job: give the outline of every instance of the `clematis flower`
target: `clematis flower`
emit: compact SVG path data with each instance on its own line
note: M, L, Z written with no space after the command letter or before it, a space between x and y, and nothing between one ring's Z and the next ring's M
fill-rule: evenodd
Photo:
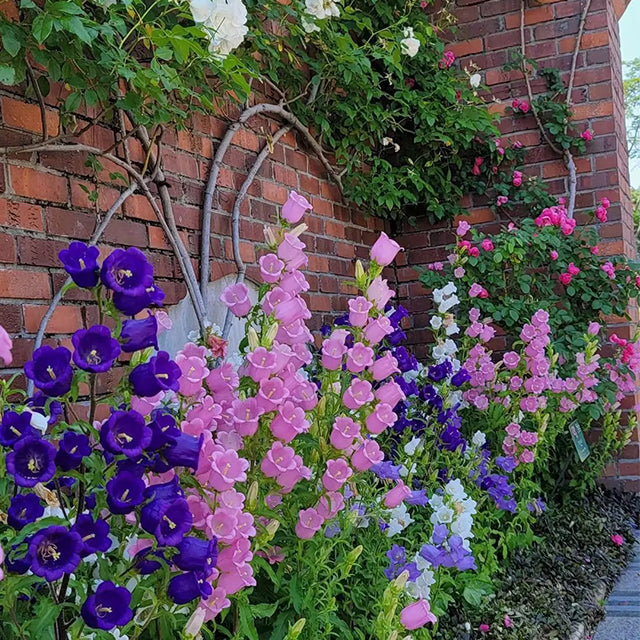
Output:
M124 321L120 334L120 338L122 351L130 353L152 347L157 350L158 346L157 338L158 332L158 321L156 315L150 314L147 318L139 320L128 320Z
M111 546L112 542L109 536L110 528L107 522L103 520L96 520L95 522L90 514L80 514L71 529L80 535L83 545L80 553L82 557L95 553L108 551Z
M55 348L45 345L33 352L32 359L25 364L24 369L26 377L34 381L35 386L39 388L46 396L53 397L64 395L71 389L73 370L70 364L71 353L66 347L59 347Z
M434 623L438 621L436 617L430 610L428 600L420 599L412 604L405 607L400 614L400 620L402 625L408 630L412 630L420 628L429 623Z
M63 471L67 471L78 468L82 462L83 458L91 454L91 449L87 435L66 431L59 443L55 458L55 463L57 467Z
M107 257L103 263L100 275L103 284L112 291L130 296L141 296L145 294L147 289L153 286L153 268L143 253L135 247L131 247L126 250L116 249Z
M281 212L282 217L288 222L292 224L298 223L307 211L312 209L312 205L303 196L292 190L289 194L287 200L283 206Z
M45 483L52 479L55 474L55 457L56 451L52 444L36 436L27 436L15 443L14 448L6 457L6 467L8 474L13 475L17 486L32 487L39 483Z
M400 43L402 53L412 58L417 54L420 47L421 43L414 35L414 30L410 27L406 27L403 32L404 36Z
M31 571L36 575L42 577L49 582L57 580L67 573L72 573L80 563L80 552L82 548L82 540L79 534L62 526L50 526L36 533L31 540L29 546L29 554L32 558Z
M99 251L97 247L93 246L89 246L84 243L75 241L70 243L69 247L60 251L58 256L65 270L71 277L73 281L78 287L90 289L96 286L99 280L99 268L97 262Z
M82 369L94 373L106 372L112 367L114 362L118 357L121 351L119 342L112 337L110 329L103 325L95 325L88 329L77 330L72 337L72 341L74 348L73 359L75 364Z
M7 513L8 518L7 521L10 526L17 530L21 529L28 524L37 520L44 514L44 508L39 497L31 492L27 494L18 494L12 497Z
M108 631L117 626L123 626L129 623L134 615L130 607L131 599L131 594L126 588L117 586L111 580L100 583L94 594L90 595L84 603L81 609L82 617L88 627Z
M133 409L128 411L114 411L107 421L103 424L100 430L100 441L105 450L115 454L123 454L130 458L138 458L150 443L152 436L152 431L145 423L143 416Z
M382 232L379 237L373 245L370 252L371 259L381 266L386 266L392 263L399 251L403 250L399 244L387 236L386 232Z
M144 397L150 397L164 391L165 392L169 390L178 391L179 385L179 379L182 373L180 368L170 357L168 353L164 351L160 351L157 355L151 358L149 362L137 365L131 372L129 376L129 380L133 387L134 392L137 396Z
M12 341L6 330L0 325L0 358L5 362L3 363L7 366L12 363Z

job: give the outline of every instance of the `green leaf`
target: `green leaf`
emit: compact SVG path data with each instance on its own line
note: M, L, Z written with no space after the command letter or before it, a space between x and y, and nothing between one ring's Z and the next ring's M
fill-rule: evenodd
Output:
M11 57L15 57L20 50L22 45L16 34L12 28L7 28L2 35L2 47Z
M51 33L53 25L53 18L48 14L44 13L37 16L32 23L32 33L36 41L41 45Z
M9 85L14 85L16 78L16 74L15 69L11 66L4 64L0 64L0 84Z

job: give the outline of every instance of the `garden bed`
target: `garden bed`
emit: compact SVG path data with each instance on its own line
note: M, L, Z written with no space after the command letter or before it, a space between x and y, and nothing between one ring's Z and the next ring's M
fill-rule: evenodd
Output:
M497 579L497 590L482 610L450 609L451 615L441 620L440 631L435 637L439 640L461 640L480 637L526 640L583 640L604 617L604 598L611 590L620 574L633 557L633 525L640 523L640 497L608 491L598 491L581 500L552 508L539 520L534 532L540 537L537 543L514 553L505 571ZM621 535L624 540L622 545L616 544L611 537ZM504 615L511 624L512 628L506 629ZM489 625L489 631L480 630L480 625Z

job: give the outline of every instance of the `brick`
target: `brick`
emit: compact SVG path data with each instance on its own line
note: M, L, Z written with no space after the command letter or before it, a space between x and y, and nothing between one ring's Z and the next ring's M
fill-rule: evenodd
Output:
M288 190L283 186L268 182L265 182L262 190L264 199L277 204L280 205L284 204L288 196Z
M46 334L70 334L83 326L82 316L80 307L71 305L58 305L47 325L46 330ZM36 333L39 327L41 321L48 308L48 305L24 305L25 330L30 333Z
M7 97L3 97L1 101L2 117L4 123L8 126L40 134L42 133L41 111L39 105L25 102L21 100L17 100ZM45 110L48 133L49 137L58 135L59 129L59 119L58 114L54 111L47 109Z
M7 263L11 264L16 262L16 246L14 237L8 234L0 232L0 263Z
M45 215L47 223L47 230L49 234L67 237L82 240L86 240L91 237L96 225L96 216L93 214L84 213L73 210L62 209L53 207L47 207Z
M198 164L196 160L193 156L180 152L166 150L163 156L163 160L164 166L168 172L174 173L183 176L187 176L193 178L199 178Z
M67 248L69 242L48 238L18 237L18 251L20 264L32 266L57 267L61 267L58 257L58 253L63 249Z
M480 53L484 51L484 44L482 38L475 38L467 41L452 44L449 48L452 50L457 57L461 57L477 53Z
M160 249L167 250L171 249L168 241L162 228L150 225L147 230L149 239L149 247L153 249Z
M43 231L42 209L39 205L7 200L8 199L0 199L0 226L6 226L20 228L35 231Z
M15 194L40 200L61 203L66 203L68 200L68 189L67 180L65 177L41 171L28 167L9 165L10 182Z
M121 219L112 219L104 232L103 237L104 241L110 243L143 248L148 246L147 226L144 224Z
M29 299L49 299L51 294L49 277L46 272L13 268L11 269L0 269L0 298Z

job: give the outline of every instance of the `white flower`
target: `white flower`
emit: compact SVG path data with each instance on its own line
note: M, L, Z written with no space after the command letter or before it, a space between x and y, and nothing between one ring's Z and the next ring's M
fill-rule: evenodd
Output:
M419 40L414 37L414 33L413 28L409 27L404 29L404 38L401 42L401 49L402 53L408 55L409 57L413 57L417 54L421 44Z
M402 531L414 521L411 517L405 504L401 503L399 506L389 510L390 517L389 526L386 533L388 537L391 537Z
M445 313L455 306L459 304L459 298L455 295L452 294L442 301L439 305L438 309L439 313Z
M458 323L453 322L447 326L445 332L447 336L453 335L458 333L459 332L459 328L457 324Z
M431 327L435 330L436 330L440 329L443 323L442 317L438 316L433 316L430 321Z
M216 56L224 57L241 44L248 31L246 24L247 20L247 12L242 0L190 0L190 7L194 21L203 25L210 37L209 51Z
M457 502L466 499L466 493L462 484L459 479L454 479L449 481L445 487L445 493L453 498L453 500Z
M475 73L469 77L469 83L472 88L478 88L481 82L481 74L477 73Z
M404 449L405 453L410 456L413 456L418 449L421 448L422 443L422 439L414 436L411 441L404 445Z
M45 433L48 427L48 419L43 415L37 412L31 412L30 425L43 434Z
M400 470L399 468L399 473L401 477L407 477L410 473L413 474L416 472L417 467L416 463L413 463L410 469L405 466L406 465L401 465Z
M479 448L483 446L486 442L486 435L481 431L476 431L473 436L472 439L472 444L477 447Z
M416 599L428 599L430 595L430 588L435 582L434 574L431 570L425 569L417 579L413 582L408 582L405 587L406 592L412 597Z
M474 537L471 531L473 523L473 519L471 513L464 513L451 523L450 528L451 533L455 535L459 535L463 540Z
M332 17L338 17L339 13L338 2L341 0L306 0L305 7L308 14L320 20Z
M431 521L433 525L442 523L446 524L452 522L455 514L453 509L446 505L443 505L438 508L434 510L434 512L431 516Z

